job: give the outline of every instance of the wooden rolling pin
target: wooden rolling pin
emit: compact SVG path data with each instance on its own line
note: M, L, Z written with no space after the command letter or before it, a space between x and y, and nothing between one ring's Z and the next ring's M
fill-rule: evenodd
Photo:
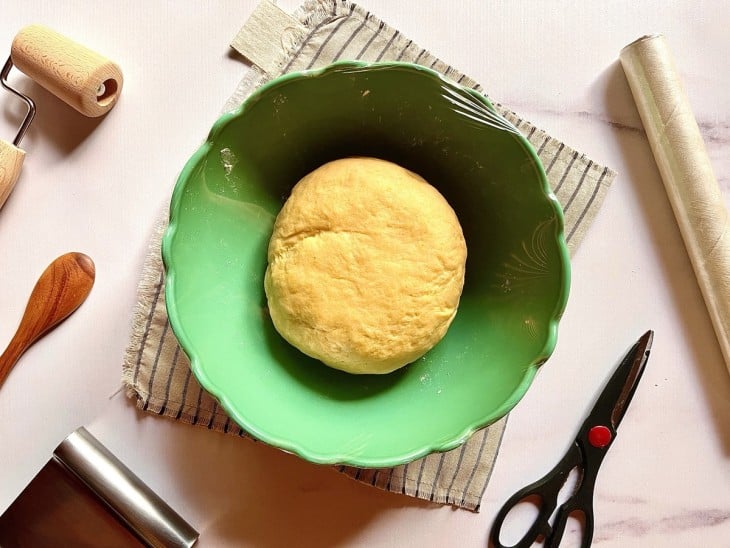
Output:
M116 103L123 86L123 75L118 65L95 52L42 25L31 25L22 29L12 41L10 57L2 70L2 86L24 100L28 106L28 115L13 143L0 140L0 209L16 185L26 153L18 146L35 112L35 105L31 99L9 86L6 79L9 71L14 66L50 92L85 116L96 117L106 114Z
M690 258L727 366L730 372L730 219L697 123L682 85L665 37L658 34L643 37L625 47L620 54L620 60L628 81Z

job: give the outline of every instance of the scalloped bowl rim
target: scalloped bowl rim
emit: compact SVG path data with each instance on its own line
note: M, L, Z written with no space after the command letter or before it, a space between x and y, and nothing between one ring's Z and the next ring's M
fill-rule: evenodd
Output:
M561 207L550 187L541 161L529 141L508 121L498 114L491 103L484 95L450 80L432 69L406 62L385 62L339 61L320 68L287 73L264 83L255 90L236 108L221 115L214 123L206 139L188 160L179 175L172 194L169 210L169 224L162 238L161 251L165 273L165 297L170 326L190 361L192 370L202 387L215 398L238 425L256 439L317 464L345 464L351 466L371 468L392 467L408 463L432 453L449 451L463 444L476 432L503 418L522 398L532 383L538 369L552 354L556 346L558 325L567 304L571 278L570 260L564 235L564 215ZM403 67L419 71L468 93L482 102L516 134L520 143L533 162L544 192L544 198L552 206L557 224L556 237L562 271L560 294L556 296L555 308L549 320L545 345L530 363L525 366L524 377L504 403L488 414L470 423L451 439L445 442L426 444L408 453L385 458L364 458L345 454L321 453L302 444L269 433L255 424L250 423L225 394L215 386L207 376L203 362L186 333L177 310L174 297L175 279L175 268L170 249L177 229L175 214L185 183L194 169L213 147L215 138L223 128L246 112L247 108L270 90L284 82L323 75L329 72L348 68L363 69L392 68Z

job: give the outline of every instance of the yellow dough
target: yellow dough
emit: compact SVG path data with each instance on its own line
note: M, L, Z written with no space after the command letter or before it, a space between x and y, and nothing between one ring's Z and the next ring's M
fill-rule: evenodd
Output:
M269 245L265 287L271 318L276 329L287 341L305 353L334 368L353 373L388 373L416 360L440 341L455 316L463 286L467 250L461 227L454 212L442 195L421 177L393 163L373 158L348 158L327 163L309 174L296 184L276 220Z

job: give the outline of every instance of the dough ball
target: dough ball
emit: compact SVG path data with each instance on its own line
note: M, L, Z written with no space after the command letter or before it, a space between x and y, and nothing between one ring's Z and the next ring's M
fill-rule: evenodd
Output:
M461 227L453 210L439 192L419 176L393 163L373 158L346 158L325 164L299 181L277 217L269 245L265 287L271 319L277 331L292 345L329 366L352 373L388 373L416 360L440 341L455 316L463 287L467 249Z

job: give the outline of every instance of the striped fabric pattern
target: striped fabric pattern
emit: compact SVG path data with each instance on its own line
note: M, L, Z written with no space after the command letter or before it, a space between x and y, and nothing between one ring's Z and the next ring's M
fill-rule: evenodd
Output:
M160 256L160 240L165 228L165 215L155 227L138 290L138 304L134 313L131 339L123 362L123 382L129 395L145 411L221 432L246 438L247 434L225 414L216 401L201 388L192 375L187 358L180 348L169 326L164 301L164 272ZM478 83L432 54L358 5L338 0L315 0L305 3L294 15L301 31L288 41L284 40L271 65L276 68L267 72L254 65L225 106L224 111L236 108L256 87L283 73L322 66L337 60L360 59L368 61L395 60L417 63L434 69L464 86L483 92ZM390 491L477 511L492 470L506 424L506 418L474 434L463 446L448 452L432 454L406 465L385 469L359 469L345 466L335 468L356 480ZM520 130L534 146L547 172L549 181L565 212L565 232L570 253L576 249L601 204L615 173L552 137L500 104L492 101L500 113ZM259 8L271 9L271 4L265 1Z

